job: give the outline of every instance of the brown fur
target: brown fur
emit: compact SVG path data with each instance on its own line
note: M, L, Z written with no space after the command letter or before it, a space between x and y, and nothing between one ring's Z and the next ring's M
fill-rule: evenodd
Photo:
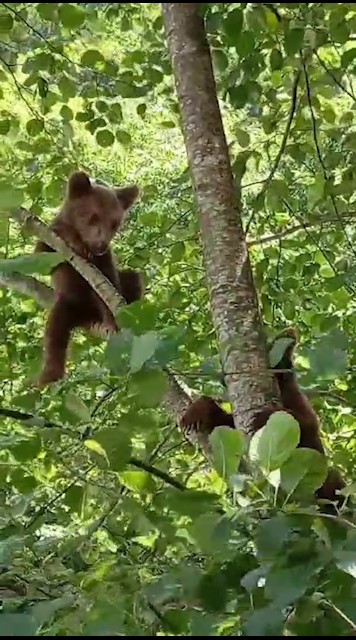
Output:
M51 229L64 240L69 247L77 254L99 269L120 293L128 304L141 298L143 293L142 279L138 272L128 270L124 271L117 270L110 246L112 239L120 229L128 211L138 198L139 191L136 185L123 188L112 189L99 185L92 185L87 175L79 171L72 174L68 182L66 197L59 213L51 225ZM110 310L87 282L67 261L57 266L52 273L52 279L55 295L55 299L46 325L44 344L44 362L39 384L43 386L60 379L65 375L65 366L67 350L72 331L77 327L88 329L97 327L101 332L112 333L117 331L117 325ZM35 252L49 252L54 250L39 240L35 248Z
M299 447L314 449L324 455L324 449L321 438L318 418L309 401L298 385L293 370L293 354L297 339L297 335L294 329L289 329L277 337L290 337L292 341L285 351L281 360L275 368L275 376L279 387L281 402L264 406L255 416L250 429L250 433L255 433L265 425L269 417L277 411L285 411L292 415L299 423L301 433ZM202 396L193 402L181 418L181 428L186 432L192 430L203 432L210 434L216 426L227 426L234 429L233 416L225 411L212 399L206 396ZM323 485L317 492L317 497L333 501L338 501L336 491L341 489L346 485L337 469L330 469L328 476Z

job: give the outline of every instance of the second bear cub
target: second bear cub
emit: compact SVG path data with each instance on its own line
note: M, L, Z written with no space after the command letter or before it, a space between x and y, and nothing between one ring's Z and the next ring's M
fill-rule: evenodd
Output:
M143 294L142 278L138 272L129 270L117 271L110 244L115 234L119 231L128 212L139 196L139 188L135 185L113 189L92 183L84 172L77 171L70 176L65 199L60 211L50 226L53 231L64 240L75 253L97 267L119 292L128 304L141 298ZM73 328L80 327L87 329L97 326L103 331L111 333L117 331L116 321L109 309L84 278L66 261L53 268L52 277L55 297L46 326L44 342L44 362L39 381L40 387L61 379L65 374L65 366L67 350ZM49 252L54 250L41 241L37 241L35 252Z

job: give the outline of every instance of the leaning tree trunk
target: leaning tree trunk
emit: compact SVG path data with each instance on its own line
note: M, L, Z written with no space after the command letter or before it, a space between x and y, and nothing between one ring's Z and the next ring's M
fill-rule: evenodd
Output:
M273 385L271 376L268 371L266 346L241 218L240 204L234 186L227 145L218 103L209 47L205 32L200 3L162 3L166 33L183 123L185 142L198 208L200 227L214 323L217 332L224 374L233 410L236 428L247 429L256 410L273 395Z

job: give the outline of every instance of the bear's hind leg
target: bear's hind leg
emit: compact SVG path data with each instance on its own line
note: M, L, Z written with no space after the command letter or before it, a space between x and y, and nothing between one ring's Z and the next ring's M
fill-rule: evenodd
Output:
M78 325L74 306L64 297L60 296L55 302L50 312L46 326L44 342L44 355L43 366L38 383L41 388L64 377L67 351L71 333L74 327Z

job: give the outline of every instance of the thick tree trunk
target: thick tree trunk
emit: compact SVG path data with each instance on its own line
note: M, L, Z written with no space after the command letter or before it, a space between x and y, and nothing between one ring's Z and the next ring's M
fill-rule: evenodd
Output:
M166 33L181 111L186 148L198 206L201 234L209 287L214 325L217 331L224 373L232 405L236 427L245 430L251 422L255 410L273 396L272 378L268 371L266 346L240 214L240 205L234 187L227 145L218 103L209 47L207 42L203 20L200 14L201 3L162 3Z

